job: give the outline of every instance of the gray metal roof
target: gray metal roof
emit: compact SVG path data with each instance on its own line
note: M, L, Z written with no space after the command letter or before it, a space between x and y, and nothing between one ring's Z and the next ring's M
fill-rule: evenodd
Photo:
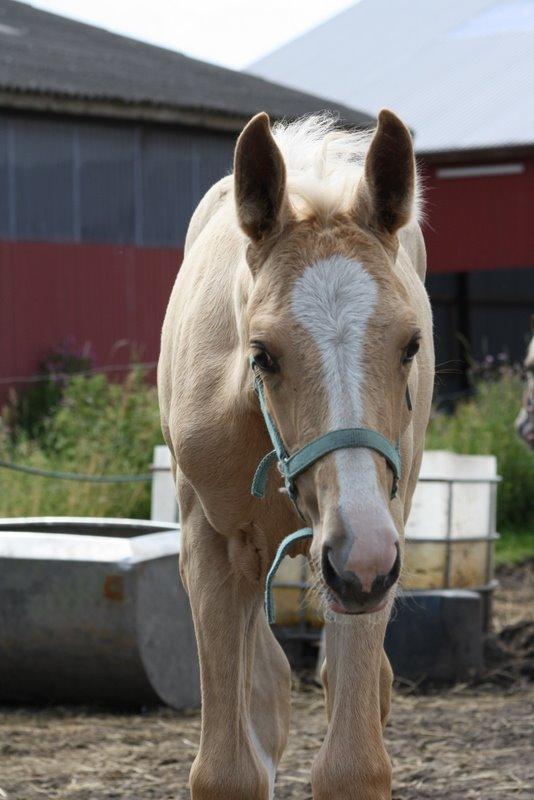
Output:
M258 75L330 97L362 109L373 115L384 105L398 112L415 131L418 152L431 152L463 149L496 148L534 143L534 0L362 0L344 12L250 66L250 71Z
M225 117L234 119L247 118L263 109L276 118L294 117L323 110L335 111L347 123L359 126L372 125L372 118L340 103L290 89L256 77L189 58L181 54L144 43L36 9L29 5L9 0L0 0L0 82L1 102L5 104L10 94L41 96L81 100L92 100L126 106L136 105L155 110L159 108L179 109L197 113L195 119L202 123L202 115L210 114L221 120ZM61 109L61 104L55 103L47 107Z

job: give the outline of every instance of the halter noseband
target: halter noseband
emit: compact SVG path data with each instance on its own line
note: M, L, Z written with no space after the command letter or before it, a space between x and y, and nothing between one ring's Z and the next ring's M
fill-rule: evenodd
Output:
M257 467L252 481L251 492L255 497L263 498L268 478L269 469L276 462L285 482L285 487L299 514L303 518L297 503L297 489L295 483L295 478L328 453L344 448L369 448L382 455L393 473L391 500L396 496L399 480L401 476L401 463L398 442L395 446L379 432L366 428L350 428L333 430L313 440L291 455L287 452L280 434L267 408L263 382L256 370L256 362L251 355L250 363L254 377L254 390L257 395L266 426L274 449L264 456ZM312 536L314 531L307 526L291 534L281 542L266 579L265 594L265 608L269 623L275 622L275 611L272 596L272 582L279 565L287 550L295 541ZM409 410L411 410L411 399L407 388L406 399Z

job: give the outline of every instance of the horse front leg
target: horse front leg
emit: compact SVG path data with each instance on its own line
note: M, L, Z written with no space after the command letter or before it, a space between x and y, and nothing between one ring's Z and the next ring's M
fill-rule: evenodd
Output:
M195 627L201 674L202 716L200 747L190 773L191 800L270 800L274 795L275 771L287 741L290 706L290 672L288 662L268 627L262 608L262 596L259 574L253 563L258 553L241 542L237 558L233 542L210 528L198 501L194 501L182 516L181 572L189 595Z
M380 666L380 685L379 689L380 713L382 729L385 730L389 718L391 706L391 697L394 674L388 658L384 649L382 652ZM331 714L331 695L329 691L327 663L325 658L321 668L321 680L323 684L325 695L327 716L330 721Z
M327 734L312 767L312 784L314 800L391 800L391 765L383 740L383 728L388 718L391 686L391 668L383 651L383 642L389 609L374 615L350 618L334 616L334 620L326 623L326 667L322 669L326 681L329 724Z

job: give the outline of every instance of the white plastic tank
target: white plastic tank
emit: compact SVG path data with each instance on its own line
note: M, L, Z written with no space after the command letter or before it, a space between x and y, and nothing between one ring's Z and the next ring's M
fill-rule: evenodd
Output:
M407 589L466 588L484 590L492 583L494 542L497 537L495 527L496 505L496 490L498 481L496 457L489 455L461 455L447 451L425 451L418 483L414 494L410 516L406 528L406 540L402 586Z

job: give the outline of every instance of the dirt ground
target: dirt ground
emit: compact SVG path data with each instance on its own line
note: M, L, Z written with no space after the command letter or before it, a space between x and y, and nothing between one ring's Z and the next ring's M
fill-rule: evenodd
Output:
M532 732L534 728L534 684L527 682L532 673L534 634L534 564L503 572L495 606L495 631L487 643L488 667L476 685L437 690L434 686L404 688L396 693L387 739L394 766L394 800L504 800L511 797L523 800L534 797L534 760L532 752ZM187 787L189 767L198 746L200 727L199 713L179 714L164 708L143 714L123 714L73 708L25 709L0 709L0 797L14 800L175 800L189 797ZM325 731L322 691L308 681L295 679L291 739L278 774L276 796L280 800L310 800L309 767Z

